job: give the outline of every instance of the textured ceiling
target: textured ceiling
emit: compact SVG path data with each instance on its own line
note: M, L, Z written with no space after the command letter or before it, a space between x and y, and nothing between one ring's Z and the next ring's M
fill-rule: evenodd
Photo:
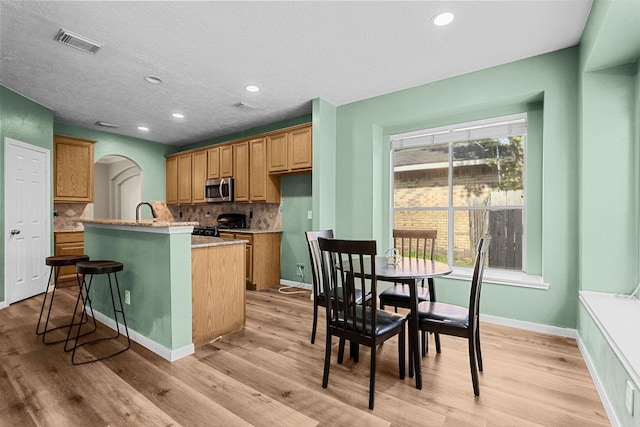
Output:
M339 2L248 2L201 2L0 1L0 83L55 111L55 120L94 129L97 121L116 123L120 128L103 130L166 144L183 145L302 115L311 111L311 100L319 96L336 106L576 45L579 41L591 6L591 0L503 1ZM102 43L103 47L94 56L53 41L60 27ZM441 28L430 25L431 16L443 10L453 11L457 17L451 25ZM154 86L142 80L146 74L161 77L164 83ZM232 106L241 101L257 108L246 112ZM261 87L260 93L249 93L243 89L251 83ZM183 112L185 119L173 119L172 112ZM149 132L137 131L137 126L148 126Z

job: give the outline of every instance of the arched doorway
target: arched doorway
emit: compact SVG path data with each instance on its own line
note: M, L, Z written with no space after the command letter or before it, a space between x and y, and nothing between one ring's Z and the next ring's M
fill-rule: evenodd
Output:
M135 219L135 211L137 204L142 201L142 170L136 163L126 157L115 155L109 155L101 158L95 163L94 172L94 218Z

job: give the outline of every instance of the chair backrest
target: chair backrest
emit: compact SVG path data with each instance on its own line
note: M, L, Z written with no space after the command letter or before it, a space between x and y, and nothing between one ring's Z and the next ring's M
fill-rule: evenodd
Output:
M435 242L437 235L437 230L420 230L394 229L393 232L394 248L399 249L402 257L428 259L433 260L434 254Z
M377 296L377 278L375 269L376 241L327 239L318 238L323 274L323 283L326 300L327 321L331 327L347 330L362 336L374 338L376 328L375 303ZM363 295L371 294L371 301L364 298L356 299L356 289L360 290Z
M476 251L476 255L470 293L469 312L469 327L474 331L476 330L478 321L480 297L486 254L490 243L491 237L485 236L479 239Z
M309 231L305 232L307 240L312 273L312 283L314 298L316 298L322 291L323 287L321 271L320 252L317 239L320 237L332 239L334 237L333 230L322 230L320 231Z

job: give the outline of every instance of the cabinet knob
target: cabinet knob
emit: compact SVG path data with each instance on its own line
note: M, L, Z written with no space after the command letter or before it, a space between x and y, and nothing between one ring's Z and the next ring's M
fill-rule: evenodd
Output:
M14 229L12 229L10 233L11 235L15 235L20 234L20 230Z

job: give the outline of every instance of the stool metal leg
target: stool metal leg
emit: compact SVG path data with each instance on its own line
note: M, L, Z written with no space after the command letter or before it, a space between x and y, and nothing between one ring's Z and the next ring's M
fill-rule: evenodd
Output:
M39 318L36 328L36 335L42 335L42 342L46 344L53 344L65 341L65 346L68 338L65 338L54 341L46 342L46 333L56 330L70 327L74 325L74 316L71 320L71 323L59 326L49 329L48 324L52 309L61 268L60 266L52 266L51 269L48 283L44 293L44 297ZM51 284L52 276L53 278L53 288L49 302L47 313L44 324L44 328L41 330L40 328L44 311L49 294L48 289ZM76 276L79 288L82 286L79 275L76 272ZM88 317L86 315L81 320L82 325L88 321ZM89 331L85 333L90 333L96 330L97 326L94 319L93 321L94 325L93 331ZM87 301L90 305L92 317L93 315L93 310L91 306L91 300Z
M118 300L120 307L119 311L116 307L114 293L111 278L111 273L107 273L113 309L114 311L114 318L116 325L116 335L112 336L104 337L81 343L78 343L80 336L80 327L77 331L73 347L69 351L73 350L71 360L73 365L78 365L96 362L121 353L130 348L130 339L127 325L117 277L117 274L114 272L116 284L116 291L118 296ZM93 344L101 341L117 339L121 335L125 335L127 339L127 346L113 353L100 357L78 362L75 359L76 349L88 344ZM86 293L86 298L89 298L89 292L92 285L94 275L91 273L89 283L87 286L85 274L83 277L82 284L83 282ZM125 334L121 334L120 331L117 313L121 313L125 331ZM76 303L76 310L78 305L78 302L82 295L80 292L78 301ZM86 303L83 309L83 316L86 311Z
M80 275L76 273L79 285L79 291L70 324L68 325L68 329L64 347L64 351L67 352L73 350L73 347L67 347L71 336L71 332L74 326L78 326L77 338L90 334L97 330L97 325L94 312L92 306L91 300L89 296L88 291L84 277L80 281ZM87 310L86 311L87 306L89 307L93 321L93 326L91 330L80 333L82 326L87 323L88 319ZM83 308L81 313L80 322L76 323L75 319L79 303L82 302L82 306Z

